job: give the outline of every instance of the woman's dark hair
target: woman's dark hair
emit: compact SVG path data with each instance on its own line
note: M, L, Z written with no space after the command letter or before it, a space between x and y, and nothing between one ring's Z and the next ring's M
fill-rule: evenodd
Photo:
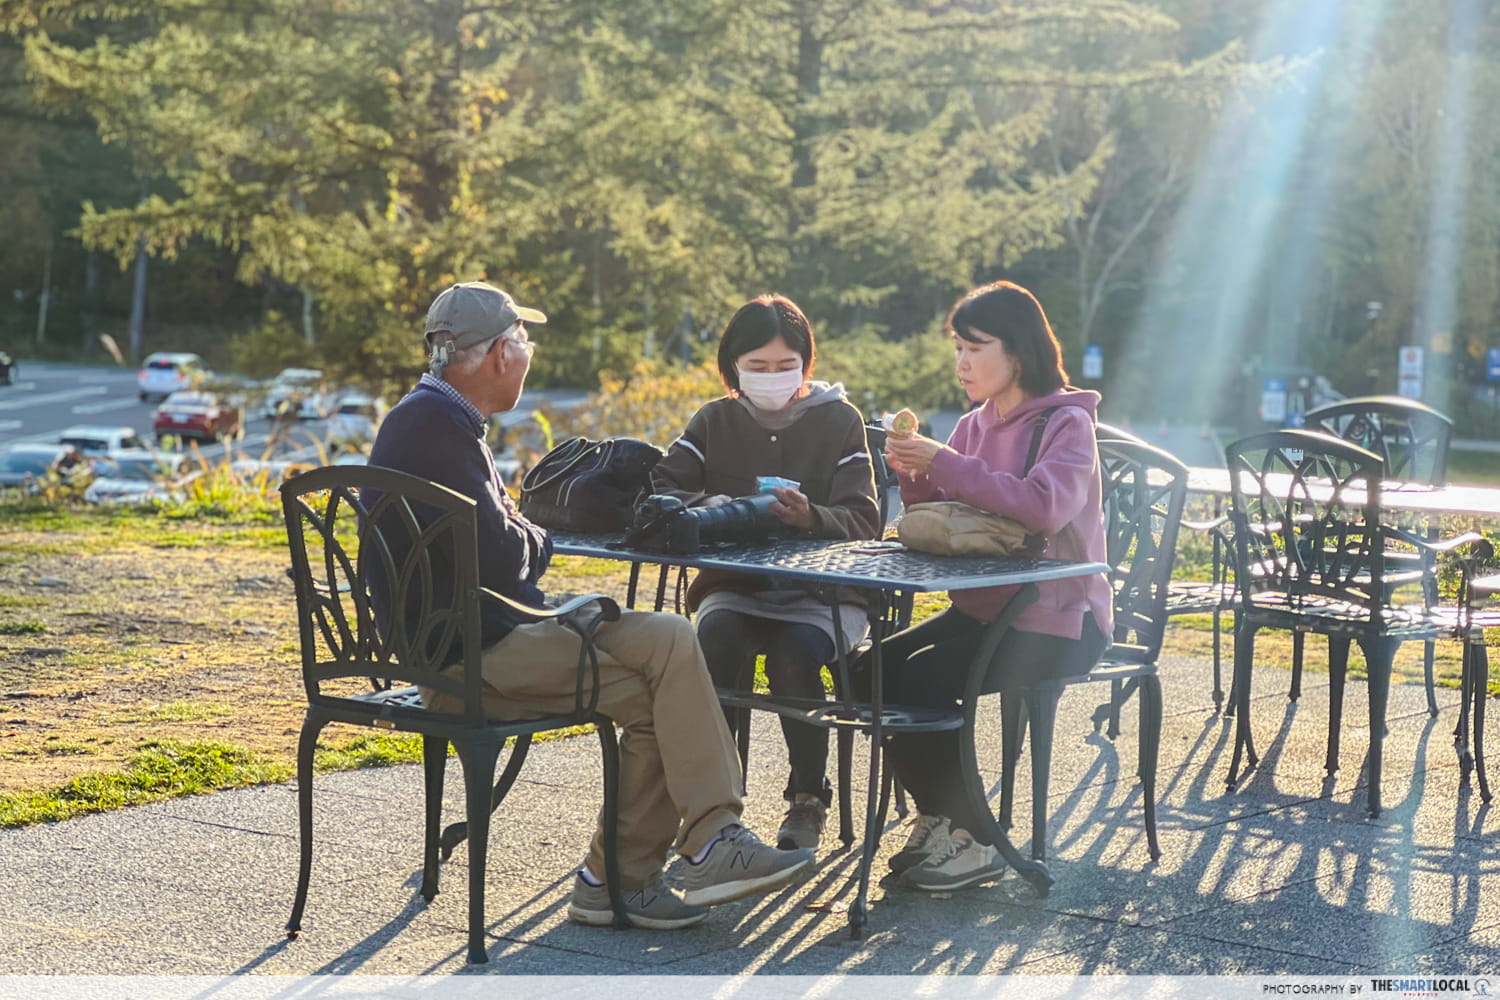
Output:
M1061 350L1040 303L1030 291L1009 281L999 281L969 291L951 310L945 325L947 334L976 343L975 332L997 338L1020 363L1020 386L1031 397L1047 395L1068 384L1068 378L1061 361Z
M811 376L815 362L815 340L809 321L799 308L789 299L781 295L765 294L750 300L732 316L720 337L717 360L722 381L729 390L739 391L739 382L735 362L739 356L764 346L778 336L803 358L803 379Z

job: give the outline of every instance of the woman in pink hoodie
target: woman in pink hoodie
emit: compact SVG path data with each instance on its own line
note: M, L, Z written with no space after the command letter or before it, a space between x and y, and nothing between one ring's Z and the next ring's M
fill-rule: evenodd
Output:
M1068 386L1058 343L1039 303L1028 290L1003 280L967 293L950 312L946 327L954 345L957 376L974 406L958 423L946 444L920 436L886 441L886 460L900 474L902 501L956 500L1009 517L1048 538L1046 557L1106 562L1099 461L1094 432L1098 393ZM960 773L958 733L902 735L892 741L892 764L921 814L906 845L889 863L909 883L926 890L946 890L999 878L1006 867L975 815ZM1002 643L984 691L1088 671L1108 647L1112 626L1112 591L1102 574L1040 583L1038 601L1021 611ZM890 703L950 707L961 697L967 671L985 628L1016 594L1018 586L952 592L952 607L882 643L885 695Z

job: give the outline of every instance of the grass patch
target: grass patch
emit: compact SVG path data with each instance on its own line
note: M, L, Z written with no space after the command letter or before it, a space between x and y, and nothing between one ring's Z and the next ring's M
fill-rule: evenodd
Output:
M0 828L61 820L79 815L217 790L285 780L293 773L290 767L228 743L216 741L186 741L166 740L144 743L123 771L82 776L52 790L0 794Z
M10 623L0 623L0 635L8 635L15 636L44 634L47 630L44 623L33 621L23 621Z
M45 598L39 596L14 594L0 594L0 610L7 609L27 609L46 606L48 602Z
M402 733L372 733L359 735L339 745L328 745L320 741L314 753L314 770L325 772L347 770L366 767L381 767L422 762L422 738L416 734Z
M139 709L122 711L110 717L108 724L135 724L153 722L180 722L199 721L234 714L229 706L213 702L180 702L145 706Z

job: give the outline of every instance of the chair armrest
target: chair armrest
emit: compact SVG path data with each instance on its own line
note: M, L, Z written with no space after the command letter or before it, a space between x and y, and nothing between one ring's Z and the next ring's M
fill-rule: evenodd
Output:
M556 608L537 608L486 588L479 588L482 595L500 602L508 608L540 620L555 620L578 635L581 640L576 671L574 716L580 722L592 721L596 715L601 685L597 650L594 640L594 633L603 621L618 621L622 613L616 601L603 594L584 595L573 598ZM586 622L580 621L578 612L597 602L601 614Z
M1179 521L1180 526L1194 530L1207 532L1217 530L1230 521L1228 515L1221 515L1207 521L1197 521L1184 518Z
M600 607L602 619L608 621L619 620L621 612L618 603L608 596L601 594L580 595L569 600L555 608L549 607L536 607L516 600L498 592L485 588L479 588L482 595L500 602L512 610L543 620L563 618L571 615L590 604L597 602Z
M1398 527L1388 525L1383 528L1387 536L1412 546L1422 552L1436 555L1450 553L1462 546L1484 540L1483 536L1476 532L1471 531L1446 539L1436 541L1428 540L1420 535Z

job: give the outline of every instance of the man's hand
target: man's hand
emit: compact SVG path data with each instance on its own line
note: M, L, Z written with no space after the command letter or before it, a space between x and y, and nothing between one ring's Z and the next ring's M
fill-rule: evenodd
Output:
M717 507L729 502L732 498L726 495L720 494L716 495L706 496L693 505L696 507Z
M816 520L811 508L809 499L797 489L788 487L776 487L773 491L778 500L768 508L781 522L789 526L810 531L816 527Z

